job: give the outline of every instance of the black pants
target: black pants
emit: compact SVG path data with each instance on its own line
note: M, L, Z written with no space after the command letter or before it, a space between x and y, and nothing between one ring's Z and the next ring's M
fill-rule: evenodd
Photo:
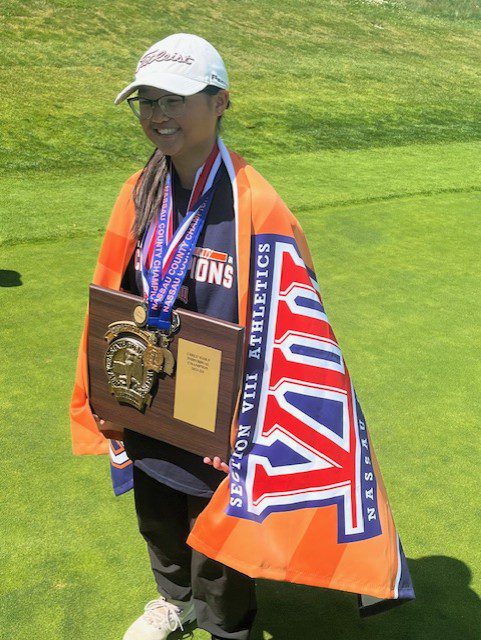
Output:
M134 465L134 497L140 532L146 541L158 592L165 597L187 602L193 597L198 626L211 633L214 638L238 640L247 640L257 610L254 579L207 557L191 548L186 542L190 530L193 526L198 515L210 500L177 491L157 481Z

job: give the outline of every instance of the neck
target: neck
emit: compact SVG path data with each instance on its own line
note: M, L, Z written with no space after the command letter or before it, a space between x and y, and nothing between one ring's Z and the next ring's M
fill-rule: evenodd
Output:
M200 148L196 148L195 150L189 152L188 156L172 156L172 161L174 165L182 186L185 189L192 189L194 185L196 173L200 167L204 164L212 150L217 138L217 134L215 134L209 141Z

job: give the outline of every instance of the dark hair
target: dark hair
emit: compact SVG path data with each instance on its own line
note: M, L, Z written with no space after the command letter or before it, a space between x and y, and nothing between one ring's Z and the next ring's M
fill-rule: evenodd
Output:
M132 194L135 207L135 219L130 233L136 238L139 239L154 217L160 208L167 169L167 158L157 147L146 163L134 187ZM207 85L203 90L197 93L205 93L212 96L217 94L221 89L213 85ZM217 119L216 129L219 134L221 130L221 126L222 114ZM231 103L229 98L226 108L230 107Z

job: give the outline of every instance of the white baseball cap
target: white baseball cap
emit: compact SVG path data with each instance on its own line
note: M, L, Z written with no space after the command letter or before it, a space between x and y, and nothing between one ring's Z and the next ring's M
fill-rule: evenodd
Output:
M151 46L142 56L137 66L134 81L122 90L115 99L114 104L120 103L142 85L150 86L186 96L199 92L208 85L214 85L225 89L229 87L227 71L219 53L208 41L196 35L183 33L178 33L169 36Z

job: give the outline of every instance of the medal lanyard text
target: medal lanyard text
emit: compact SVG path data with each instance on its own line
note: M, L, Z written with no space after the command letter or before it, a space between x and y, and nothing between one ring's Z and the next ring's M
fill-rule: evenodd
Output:
M173 228L173 201L171 172L167 172L157 227L155 231L155 239L151 267L147 269L142 259L142 267L148 287L148 315L147 324L150 328L165 331L170 331L172 309L187 272L191 257L205 222L219 179L219 169L223 160L216 146L206 162L198 171L187 210L186 218L169 241L167 237ZM204 192L193 205L192 201L201 184L204 184Z

